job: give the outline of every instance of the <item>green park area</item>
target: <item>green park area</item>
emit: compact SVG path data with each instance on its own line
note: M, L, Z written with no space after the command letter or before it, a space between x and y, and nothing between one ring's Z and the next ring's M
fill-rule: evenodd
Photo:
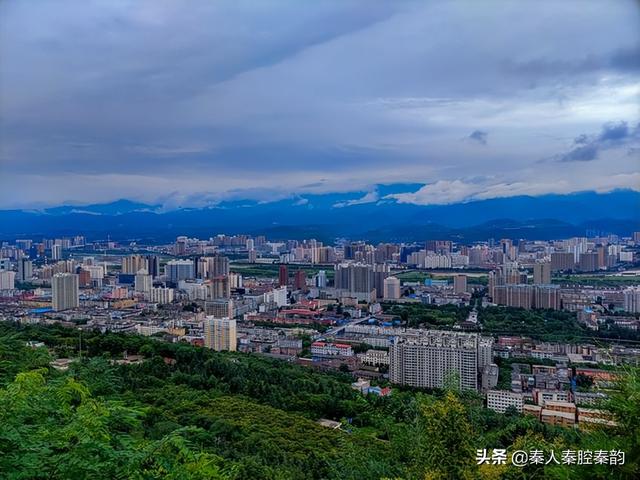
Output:
M237 263L232 262L230 268L231 272L239 273L246 277L267 278L278 278L280 265L278 264ZM300 270L304 271L307 277L310 277L317 274L320 270L324 270L328 279L332 279L334 275L333 265L328 265L324 267L320 266L313 266L289 264L287 265L289 276L293 276L296 272Z

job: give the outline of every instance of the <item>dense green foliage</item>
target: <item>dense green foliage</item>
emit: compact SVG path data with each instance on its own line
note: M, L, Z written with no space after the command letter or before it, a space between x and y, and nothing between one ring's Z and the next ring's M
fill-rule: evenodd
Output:
M557 310L527 310L519 308L505 307L488 307L479 310L478 318L482 325L484 331L500 334L513 335L530 335L547 339L566 340L576 337L582 337L589 334L588 330L577 322L575 313Z
M428 328L451 327L457 322L465 320L468 316L472 308L464 307L458 307L454 305L443 305L439 306L420 303L383 303L382 306L385 314L395 315L402 320L404 325L411 328L423 327Z
M478 318L482 325L484 331L495 334L512 335L524 335L539 339L551 341L575 341L587 339L595 340L600 339L604 341L609 339L640 340L640 334L629 329L619 328L610 323L602 326L596 331L589 329L578 322L575 313L559 310L528 310L519 308L501 307L488 307L479 309Z
M351 389L349 375L320 373L305 367L248 354L224 354L182 344L170 344L144 337L83 332L83 357L64 372L49 367L52 354L78 356L79 331L64 328L0 324L0 478L20 479L33 478L70 479L86 478L183 479L197 478L250 479L471 478L634 478L638 474L640 406L638 372L632 371L612 409L620 416L620 430L585 434L541 424L535 419L518 415L499 415L483 408L481 398L472 393L438 392L432 395L397 389L390 397L363 396ZM522 469L508 466L475 465L476 448L510 448L515 445L567 446L589 448L621 448L628 453L625 467L589 466L535 466ZM113 362L125 352L144 355L145 361L126 365ZM321 426L315 421L323 417L343 422L339 431ZM44 341L48 348L31 348L25 345L28 340Z

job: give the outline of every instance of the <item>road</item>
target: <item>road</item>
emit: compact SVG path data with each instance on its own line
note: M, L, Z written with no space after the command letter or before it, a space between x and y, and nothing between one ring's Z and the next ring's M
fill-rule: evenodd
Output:
M335 336L342 332L346 326L351 325L355 325L368 321L371 317L372 316L368 316L361 318L343 325L335 327L332 329L327 331L322 335L325 336Z

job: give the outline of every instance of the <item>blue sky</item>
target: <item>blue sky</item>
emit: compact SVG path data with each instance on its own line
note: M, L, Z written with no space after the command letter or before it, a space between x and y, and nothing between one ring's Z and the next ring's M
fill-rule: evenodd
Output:
M121 198L175 205L200 206L231 198L267 200L308 193L364 191L362 203L380 200L374 185L417 181L426 185L416 192L392 194L398 202L422 204L453 203L475 199L623 188L640 189L640 135L638 110L640 89L640 9L634 0L413 2L329 1L258 1L77 0L28 2L7 0L0 2L0 208L105 202Z

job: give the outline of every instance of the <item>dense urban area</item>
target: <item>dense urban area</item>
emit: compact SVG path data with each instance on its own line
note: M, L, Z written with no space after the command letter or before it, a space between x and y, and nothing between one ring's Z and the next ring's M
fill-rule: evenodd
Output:
M640 232L629 238L602 236L545 241L500 239L464 246L448 240L430 240L417 244L371 244L340 239L332 246L313 240L274 241L260 236L220 235L204 240L180 236L170 245L142 245L134 242L88 241L82 236L53 239L18 239L0 248L0 359L1 472L18 472L13 478L295 478L509 478L627 478L639 473L639 385L637 368L640 357ZM520 468L499 459L516 448L528 454L528 463Z

